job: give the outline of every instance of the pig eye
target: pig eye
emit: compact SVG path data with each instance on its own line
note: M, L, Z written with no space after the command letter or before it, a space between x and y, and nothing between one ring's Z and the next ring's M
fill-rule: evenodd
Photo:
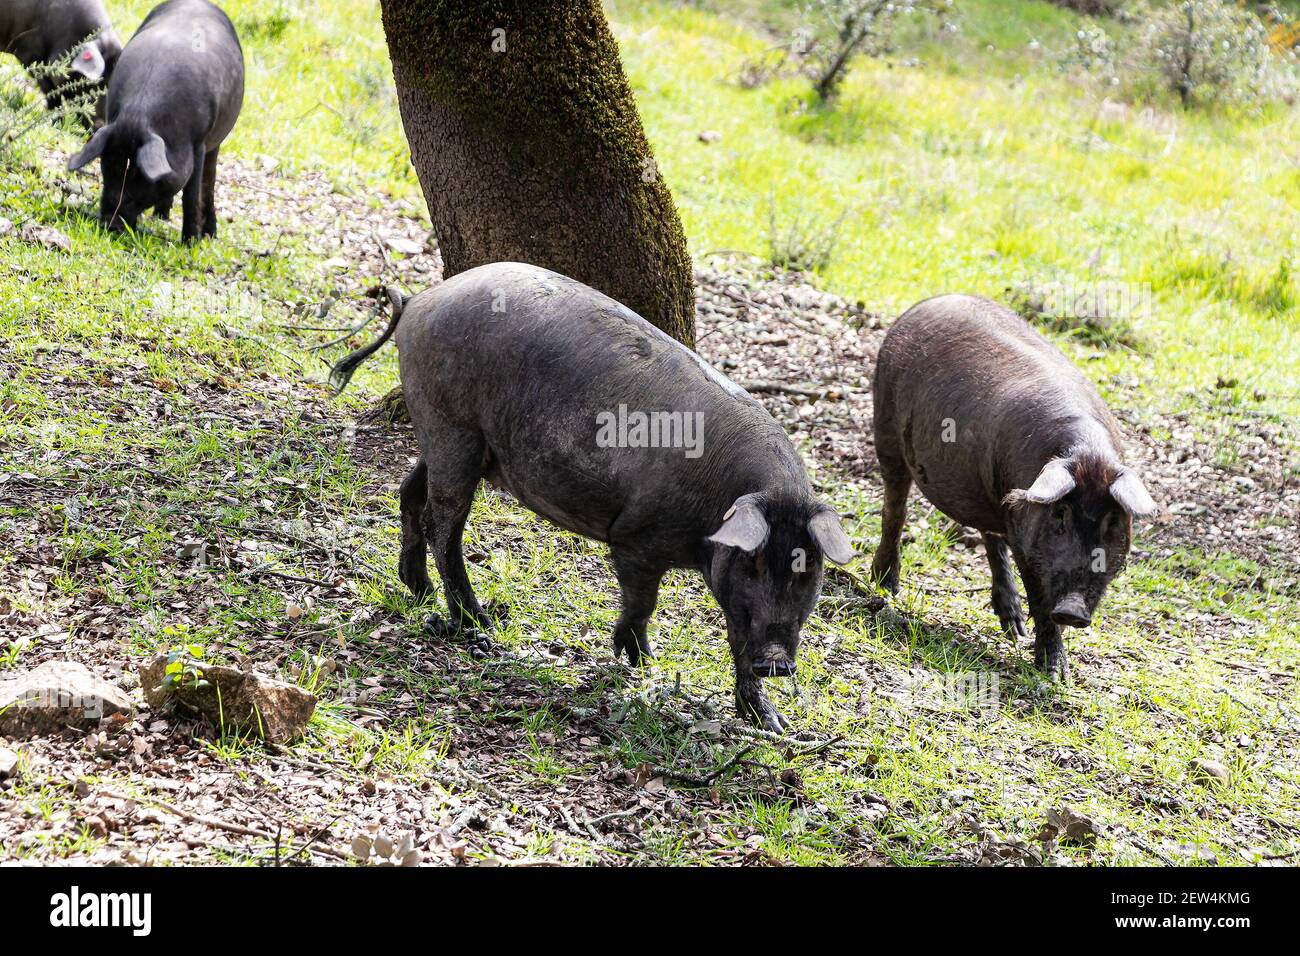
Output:
M1054 532L1058 535L1064 535L1067 530L1069 521L1070 513L1068 506L1064 505L1058 505L1054 508L1052 516Z

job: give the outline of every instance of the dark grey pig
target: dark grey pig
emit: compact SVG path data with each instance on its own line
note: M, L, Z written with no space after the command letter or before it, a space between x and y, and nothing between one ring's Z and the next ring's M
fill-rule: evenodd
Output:
M231 22L222 11L206 0L170 0L155 7L122 51L107 93L107 122L67 164L74 172L100 157L104 183L100 218L110 231L135 226L139 216L150 207L165 219L176 194L183 191L183 238L187 241L216 234L215 185L219 147L234 127L242 105L244 82L243 52Z
M66 97L97 89L101 94L104 82L111 74L122 48L101 0L0 0L0 49L14 55L26 67L30 68L38 64L54 64L71 55L69 74L59 77L41 70L35 78L51 109L59 109Z
M634 664L651 655L646 630L664 573L671 568L698 568L723 609L735 668L739 712L776 731L784 722L762 690L760 677L793 674L800 632L821 591L823 556L842 564L853 556L836 514L814 497L799 456L778 424L743 390L622 304L570 278L530 265L497 262L461 273L404 304L396 298L394 320L380 339L339 362L332 377L341 389L358 366L396 331L403 390L423 457L400 488L403 540L399 565L402 582L418 597L430 593L425 548L431 547L454 624L488 626L466 573L460 541L480 479L512 493L524 506L562 528L609 544L623 602L612 643Z
M1024 583L1035 628L1035 663L1061 680L1069 673L1060 627L1087 627L1108 584L1125 566L1130 545L1131 517L1155 514L1156 506L1137 474L1122 463L1119 427L1095 390L1061 352L1010 310L983 298L948 294L913 305L890 329L880 349L874 384L875 443L885 490L882 536L873 564L874 577L892 592L898 588L900 539L911 482L946 516L982 532L993 577L992 604L1005 630L1012 636L1026 637L1024 618L1008 559L1008 544Z

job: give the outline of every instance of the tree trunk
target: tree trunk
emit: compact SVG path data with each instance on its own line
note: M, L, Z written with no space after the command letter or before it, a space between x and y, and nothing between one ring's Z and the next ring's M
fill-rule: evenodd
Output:
M382 0L382 14L404 126L448 275L493 261L524 261L569 275L615 298L685 344L694 346L694 300L692 268L682 228L668 188L657 171L600 0Z

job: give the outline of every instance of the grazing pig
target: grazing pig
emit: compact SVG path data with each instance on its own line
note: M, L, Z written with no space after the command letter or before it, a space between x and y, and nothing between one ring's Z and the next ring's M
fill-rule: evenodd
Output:
M431 592L425 549L431 546L454 626L488 626L464 568L461 539L476 488L484 478L559 527L608 544L623 603L612 640L634 665L651 655L646 632L663 575L671 568L698 568L724 612L735 671L737 709L773 731L785 724L762 690L761 677L793 674L802 625L821 593L823 556L842 564L853 556L837 515L813 496L801 459L780 427L747 393L628 308L573 279L530 265L503 262L470 269L404 303L394 295L394 319L380 339L340 361L331 377L341 390L359 364L397 332L402 386L422 455L400 490L403 540L399 566L401 579L417 597Z
M241 46L230 21L220 9L205 0L170 0L154 8L122 51L107 93L107 122L67 164L74 172L100 157L104 183L100 219L111 232L135 225L140 214L151 207L165 219L176 194L183 190L183 237L186 242L216 234L215 185L219 147L234 127L241 108L244 89L244 66Z
M26 67L31 68L39 64L54 64L71 55L70 73L62 77L43 71L37 72L36 79L51 109L58 109L68 97L99 87L99 93L110 75L122 48L101 0L0 0L0 49L12 54Z
M873 577L892 592L898 589L900 539L909 489L914 480L926 498L949 517L982 533L993 578L992 605L1008 635L1026 637L1024 618L1008 559L1008 544L1024 583L1035 628L1035 663L1058 680L1069 673L1060 627L1088 625L1107 585L1124 568L1130 544L1131 518L1150 516L1157 508L1137 474L1122 463L1119 426L1092 386L1061 352L1010 310L983 298L949 294L915 304L891 327L880 349L874 383L875 441L885 492L881 541L873 562Z

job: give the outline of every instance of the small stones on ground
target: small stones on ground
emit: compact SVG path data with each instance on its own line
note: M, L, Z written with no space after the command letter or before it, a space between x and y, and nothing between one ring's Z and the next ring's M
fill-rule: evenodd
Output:
M370 865L411 867L420 865L423 860L423 854L415 846L415 833L408 831L396 840L372 826L371 832L360 834L353 838L350 849L353 857L360 863Z
M722 137L721 133L715 130L704 130L697 135L700 142L707 144L713 143L719 141Z
M424 251L424 244L401 236L386 236L383 241L385 246L391 251L408 256L417 255Z

